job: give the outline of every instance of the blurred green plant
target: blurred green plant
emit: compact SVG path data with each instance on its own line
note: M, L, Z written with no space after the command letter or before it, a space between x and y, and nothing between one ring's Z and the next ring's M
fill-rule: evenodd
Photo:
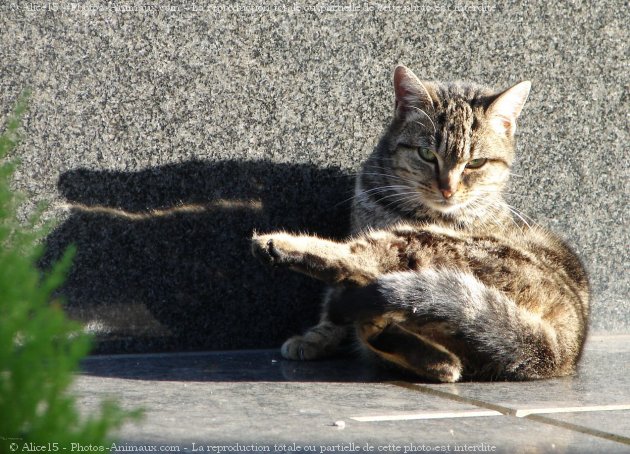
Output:
M80 360L90 351L91 337L84 333L80 325L68 319L61 308L62 300L54 297L54 292L64 281L76 249L70 247L63 256L50 270L43 272L36 265L44 250L43 239L52 227L52 223L41 223L41 216L45 207L41 205L26 223L19 222L17 209L25 197L11 190L10 184L18 162L7 158L8 153L18 144L21 118L26 110L28 94L24 93L20 98L7 123L5 131L0 137L0 452L24 452L38 446L47 452L68 449L79 446L106 446L110 444L109 434L128 420L138 418L139 412L125 412L112 402L103 402L100 415L80 418L75 399L68 390Z

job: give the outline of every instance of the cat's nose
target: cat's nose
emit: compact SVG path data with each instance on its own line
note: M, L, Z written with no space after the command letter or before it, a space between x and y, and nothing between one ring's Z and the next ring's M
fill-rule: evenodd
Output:
M450 189L440 189L440 190L442 194L445 199L448 199L452 197L453 193Z

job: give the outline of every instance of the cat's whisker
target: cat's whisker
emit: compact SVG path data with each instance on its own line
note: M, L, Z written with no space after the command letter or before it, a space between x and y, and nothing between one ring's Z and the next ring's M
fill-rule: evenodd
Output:
M381 176L385 178L393 179L399 181L412 184L416 184L418 183L408 178L404 178L404 177L376 172L365 172L364 175Z
M527 218L531 223L537 225L537 221L532 218L508 203L502 198L497 200L501 203L502 207L503 206L513 212L513 213L519 217ZM516 194L511 194L514 195L518 195ZM527 223L528 225L529 227L529 223Z
M511 205L510 205L506 203L507 206L516 213L518 213L518 215L528 219L530 223L534 225L538 225L537 221Z
M381 202L385 200L393 198L401 198L407 196L416 196L421 195L416 191L407 191L405 192L400 192L384 196L377 199L377 202ZM396 199L393 201L395 202L397 200Z
M378 199L378 202L383 201L383 200L398 196L404 196L413 194L414 195L418 195L420 194L416 191L409 191L407 192L403 192L392 194L382 197Z
M518 229L522 231L521 227L514 219L509 209L505 205L505 203L499 196L491 199L485 199L475 198L467 208L476 214L478 218L490 223L499 227L505 227L501 220L503 217L507 217ZM488 191L487 193L495 196L498 194Z
M384 178L383 183L388 183L399 184L409 186L425 186L420 182L416 181L406 178L397 177L393 176L384 176L386 175L376 173L374 176L382 175ZM367 175L371 175L368 171Z
M382 186L366 190L362 190L363 193L370 193L375 192L384 191L388 189L401 189L399 188L405 189L409 189L409 186L403 185L388 185L386 186Z
M408 193L406 194L395 194L401 197L397 198L399 199L395 199L387 204L384 208L388 208L393 205L399 205L413 201L411 200L417 201L419 193ZM416 202L416 206L418 205Z
M368 169L371 171L367 172L363 172L363 175L367 175L382 176L388 178L397 179L399 180L412 181L408 178L407 178L397 175L387 174L389 173L378 172L379 169Z
M477 190L473 193L477 196L489 195L496 196L497 192L496 191L488 190ZM507 192L503 191L502 190L501 195L518 196L523 197L523 194L519 194L514 192Z
M352 201L363 195L377 195L381 193L386 192L390 190L401 189L409 189L409 186L403 185L390 185L386 186L382 186L365 190L361 190L361 192L339 202L336 206Z
M415 216L423 215L426 216L427 214L427 209L424 205L418 204L417 198L413 197L410 197L400 201L400 205L404 210L405 212L413 214Z
M522 226L519 225L515 220L511 214L510 212L507 216L507 217L514 226L522 232L523 232ZM499 213L503 212L500 207L504 205L500 204L498 205L500 206L493 206L497 213ZM494 222L498 225L500 225L501 224L497 221Z
M517 217L529 228L531 228L531 226L527 221L519 212L509 205L505 203L504 204L504 205L513 215Z

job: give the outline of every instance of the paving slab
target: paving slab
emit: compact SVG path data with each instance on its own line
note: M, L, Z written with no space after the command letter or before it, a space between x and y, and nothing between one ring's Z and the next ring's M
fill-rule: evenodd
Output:
M552 414L546 415L551 419L570 424L589 428L617 435L630 440L630 410L622 410L620 411L601 411L575 412Z
M623 404L627 390L623 385L623 370L630 352L630 336L592 336L588 343L579 373L569 378L526 383L461 383L454 385L436 385L409 382L408 378L379 370L350 358L311 362L284 361L276 350L168 354L95 356L85 360L75 386L82 411L88 413L97 409L100 401L107 396L118 399L125 408L145 408L145 418L140 424L127 424L118 434L121 443L136 447L159 445L180 451L203 452L445 452L630 452L628 424L630 410L593 411L593 406Z
M82 377L78 384L83 410L94 410L102 397L116 397L128 408L143 406L146 410L146 417L140 425L129 424L119 433L120 443L135 446L177 446L184 451L192 451L200 446L244 452L251 446L276 452L305 450L312 446L319 452L369 451L365 444L395 452L419 452L444 446L454 452L467 446L490 452L627 452L628 447L620 443L534 421L503 415L470 416L478 407L411 391L392 384L363 383L229 382L198 382L154 381L90 377ZM393 421L358 421L353 418L375 414L408 417L420 414L424 418ZM431 414L446 415L432 419L426 417Z

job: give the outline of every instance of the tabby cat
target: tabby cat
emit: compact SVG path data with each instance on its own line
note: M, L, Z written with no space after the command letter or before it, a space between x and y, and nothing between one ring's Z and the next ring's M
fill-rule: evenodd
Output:
M267 264L286 267L329 283L320 323L301 336L289 338L280 349L285 358L297 360L317 359L334 353L348 333L355 334L363 351L425 379L450 383L461 379L524 380L571 375L582 352L589 311L589 292L587 276L578 258L558 237L538 226L526 223L503 199L502 192L508 180L514 156L516 121L530 91L530 82L521 82L500 93L473 84L420 81L410 70L400 65L394 72L395 112L392 122L357 177L352 215L352 237L343 242L287 233L253 234L252 247L254 254Z

